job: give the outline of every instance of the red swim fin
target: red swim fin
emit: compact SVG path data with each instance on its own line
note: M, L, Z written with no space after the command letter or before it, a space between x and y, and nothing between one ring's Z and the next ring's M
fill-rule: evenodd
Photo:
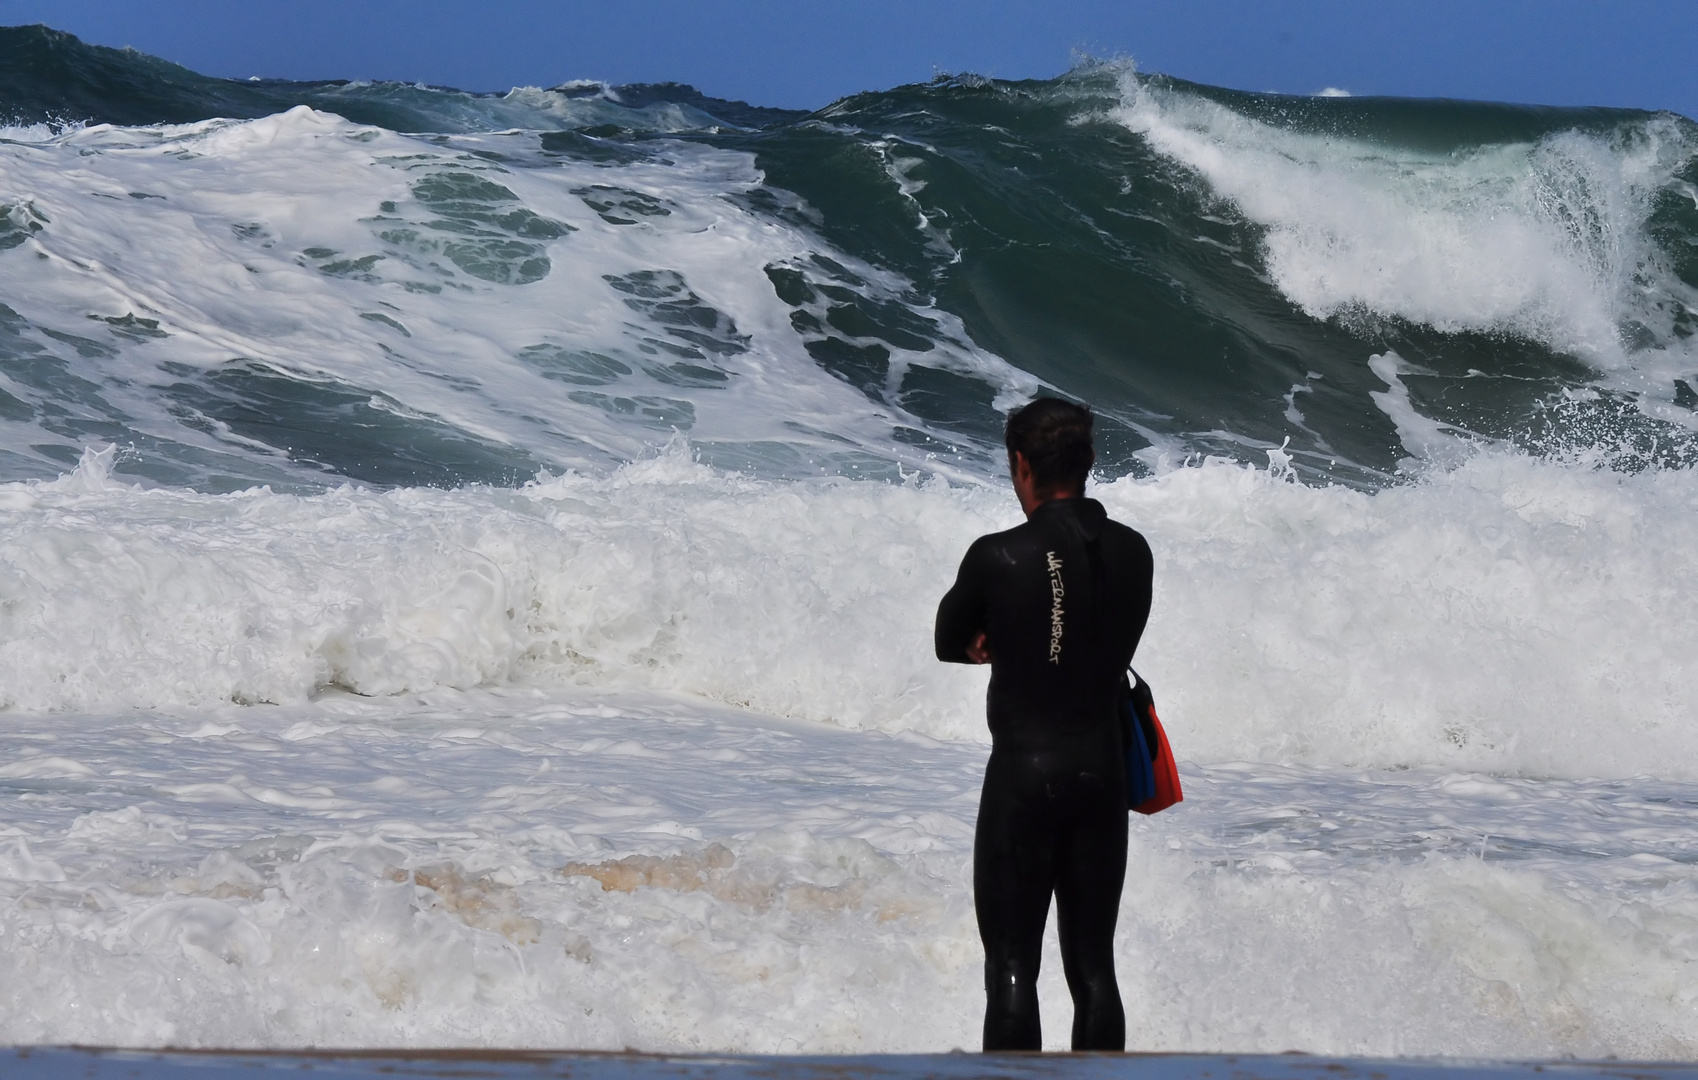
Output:
M1147 714L1155 733L1155 745L1151 747L1151 762L1155 783L1155 795L1136 805L1131 809L1147 815L1156 813L1182 801L1183 795L1174 757L1164 730L1152 705Z

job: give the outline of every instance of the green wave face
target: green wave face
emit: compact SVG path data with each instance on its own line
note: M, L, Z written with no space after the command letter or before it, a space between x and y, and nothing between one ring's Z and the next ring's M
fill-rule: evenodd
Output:
M1690 424L1691 336L1698 236L1694 126L1681 117L1609 110L1564 110L1443 101L1299 98L1243 94L1100 67L1041 84L952 80L849 98L804 121L732 139L755 150L769 183L804 195L833 244L909 275L965 322L975 341L1116 422L1110 445L1118 463L1149 443L1236 456L1289 439L1299 467L1369 483L1392 472L1412 448L1396 417L1403 400L1428 423L1536 449L1606 448L1628 462L1687 460Z
M808 115L714 99L677 84L614 88L592 83L483 95L397 84L246 82L212 79L140 54L93 48L42 27L0 30L0 113L19 123L90 121L136 126L271 115L302 105L396 132L534 132L533 148L504 167L605 166L609 178L571 189L607 225L643 230L673 214L667 202L617 170L653 177L678 168L678 147L747 155L759 178L722 196L742 212L817 238L816 250L759 266L794 339L783 347L862 396L902 451L948 453L975 469L994 469L1004 411L1040 386L1092 404L1102 421L1101 467L1122 474L1201 452L1261 462L1282 447L1300 473L1368 487L1481 442L1601 460L1623 468L1691 462L1698 362L1691 346L1698 295L1698 127L1673 114L1392 99L1304 98L1239 93L1096 64L1051 81L1010 83L963 77L855 96ZM534 283L587 242L491 180L420 181L412 197L436 217L384 226L391 259L435 260L497 286ZM766 347L702 301L674 268L599 274L683 358L661 408L597 390L597 409L651 429L695 422L728 378L714 364ZM614 380L633 366L591 343L560 340L520 359L553 380ZM54 226L21 197L0 209L0 250L18 246ZM960 360L962 346L1008 363L1024 381ZM370 271L331 251L318 269L357 278Z

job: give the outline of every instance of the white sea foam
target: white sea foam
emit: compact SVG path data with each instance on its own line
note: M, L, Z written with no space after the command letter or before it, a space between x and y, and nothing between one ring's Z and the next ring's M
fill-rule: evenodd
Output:
M1156 609L1140 660L1186 722L1198 758L1403 764L1446 763L1534 775L1625 776L1640 773L1686 777L1686 657L1698 643L1698 626L1679 599L1693 583L1695 477L1684 470L1627 475L1484 452L1454 469L1372 495L1278 480L1271 473L1225 464L1175 471L1153 482L1120 481L1101 492L1112 513L1146 529L1158 554Z
M937 482L758 481L709 469L680 449L600 477L568 476L514 490L338 490L309 498L257 490L225 496L128 487L105 477L96 458L63 481L0 487L0 692L15 710L73 710L304 701L328 686L370 695L506 684L672 690L843 727L983 740L982 671L933 661L929 637L933 610L970 538L1015 523L1019 511L1006 492ZM1486 452L1449 470L1378 494L1295 483L1288 473L1217 462L1097 486L1111 513L1145 531L1157 554L1155 611L1138 662L1178 727L1185 759L1469 768L1533 775L1697 777L1685 690L1698 642L1693 596L1698 476L1677 470L1628 475Z
M0 124L0 141L28 143L48 143L69 131L79 130L87 125L80 121L71 123Z
M633 693L442 692L387 700L329 695L310 705L99 717L12 717L0 730L0 799L0 1041L151 1046L524 1046L764 1052L945 1050L976 1045L983 982L969 891L972 821L985 748L787 723L685 698ZM1420 769L1387 773L1238 766L1185 770L1188 802L1154 819L1135 819L1117 957L1133 1049L1556 1057L1692 1057L1690 977L1698 926L1692 784L1508 780ZM1040 988L1050 1048L1065 1047L1069 1013L1052 934Z
M1508 332L1578 356L1637 390L1641 374L1688 375L1694 358L1672 322L1684 308L1698 308L1698 296L1675 275L1644 229L1654 200L1663 189L1683 186L1674 175L1695 152L1690 122L1662 115L1600 135L1569 130L1532 142L1494 144L1459 152L1425 152L1264 124L1198 95L1158 86L1128 75L1117 119L1146 138L1154 149L1195 171L1213 193L1265 228L1264 259L1276 287L1307 313L1319 319L1363 313L1406 319L1445 331ZM1654 334L1652 349L1636 337Z
M854 472L855 463L924 462L927 453L895 442L892 425L926 428L899 408L878 405L813 361L764 270L773 264L818 269L812 256L825 253L849 286L875 299L902 295L936 330L923 353L891 349L892 391L911 362L943 368L1030 393L1037 381L970 344L957 319L914 300L909 282L835 251L789 218L758 211L740 199L761 183L751 155L680 143L660 157L613 164L547 156L535 131L430 138L399 135L300 107L263 119L149 128L92 127L30 142L0 143L0 208L27 207L30 233L0 259L0 293L24 323L3 322L20 356L0 388L34 407L34 420L10 422L2 447L11 476L52 475L75 450L57 416L119 429L160 459L170 447L200 470L264 481L323 477L313 466L233 430L194 395L200 377L236 360L310 384L348 387L410 423L443 425L537 463L552 468L604 468L684 430L707 454L777 472ZM290 414L301 406L269 401L257 406L271 423L312 427L329 421Z

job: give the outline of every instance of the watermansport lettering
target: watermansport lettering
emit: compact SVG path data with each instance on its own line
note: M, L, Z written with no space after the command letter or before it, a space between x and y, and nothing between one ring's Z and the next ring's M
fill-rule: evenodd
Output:
M1050 585L1052 597L1050 642L1048 659L1051 663L1059 665L1062 646L1063 624L1063 602L1065 591L1061 576L1062 562L1052 550L1046 553L1046 564L1050 577Z

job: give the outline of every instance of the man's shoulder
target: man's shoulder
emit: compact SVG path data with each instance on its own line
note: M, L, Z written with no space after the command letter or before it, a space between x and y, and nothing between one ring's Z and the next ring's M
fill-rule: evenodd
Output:
M1108 546L1127 555L1147 559L1151 558L1151 549L1144 535L1125 523L1109 518L1103 523L1101 535Z
M983 535L976 539L969 548L967 555L968 560L985 560L1005 565L1014 563L1034 545L1036 532L1029 521L998 532Z
M1105 534L1114 534L1123 540L1130 541L1135 538L1137 542L1145 542L1143 535L1131 526L1111 517L1105 520L1102 527Z

